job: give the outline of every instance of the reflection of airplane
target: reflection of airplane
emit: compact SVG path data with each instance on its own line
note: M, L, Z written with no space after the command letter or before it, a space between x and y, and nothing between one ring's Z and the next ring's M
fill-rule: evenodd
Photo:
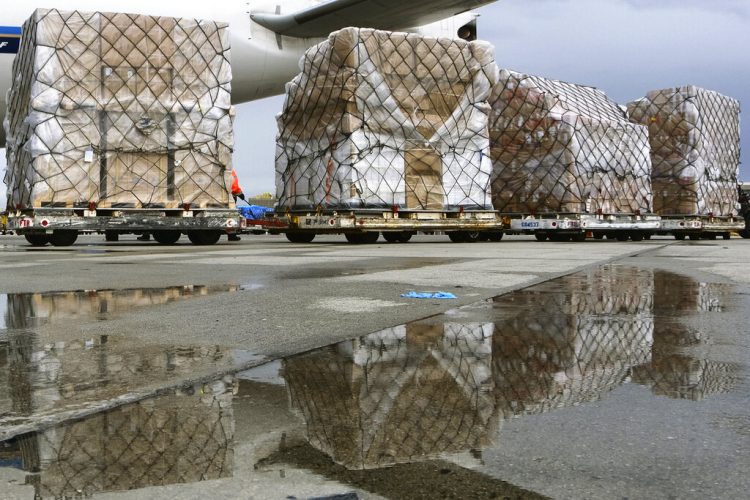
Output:
M123 12L163 16L183 17L228 22L230 26L233 73L233 100L236 104L281 93L285 83L298 72L298 61L304 50L318 42L332 31L351 25L392 30L414 30L436 35L472 39L475 35L475 16L467 11L495 0L358 0L291 0L283 2L262 0L209 2L186 2L171 0L158 2L139 0L60 0L43 4L45 8L53 7L64 10ZM25 1L5 6L0 28L0 116L5 114L5 96L10 84L12 59L18 48L22 22L31 15L33 9Z

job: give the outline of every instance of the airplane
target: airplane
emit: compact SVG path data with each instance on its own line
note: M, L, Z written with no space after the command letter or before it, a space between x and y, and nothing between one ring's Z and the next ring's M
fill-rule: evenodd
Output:
M470 40L476 38L476 15L472 10L496 0L285 0L282 6L280 0L223 0L215 2L203 2L179 0L46 0L37 7L85 11L116 12L220 21L229 23L233 80L232 85L232 100L234 105L283 93L285 84L299 72L298 63L305 50L323 40L332 32L348 26L375 28L396 31L413 31L432 36L445 36ZM32 13L35 7L29 7L27 2L18 2L4 7L0 29L0 116L4 116L6 107L5 97L11 82L12 62L19 45L22 24ZM0 131L0 140L4 142L4 132Z

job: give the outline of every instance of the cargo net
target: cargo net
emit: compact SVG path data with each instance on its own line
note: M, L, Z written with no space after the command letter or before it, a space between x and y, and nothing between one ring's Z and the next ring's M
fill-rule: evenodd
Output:
M334 461L350 469L368 469L435 458L441 454L462 452L483 447L494 433L493 420L494 405L491 394L491 324L415 324L385 330L333 348L291 358L284 362L284 373L293 406L301 412L306 422L309 442L316 448L331 456Z
M178 394L165 396L126 406L51 429L19 438L24 469L35 474L28 477L27 482L33 484L38 498L68 498L92 495L96 493L137 489L153 486L193 482L231 477L234 470L234 421L231 383L217 382L210 386L189 387Z
M487 124L489 112L487 101L497 73L492 46L485 43L363 29L348 28L332 34L326 41L308 50L300 63L302 72L288 85L283 111L278 117L276 172L278 206L290 208L399 208L414 210L490 209L489 184L491 169Z
M653 167L652 178L655 212L664 215L702 215L729 216L738 214L739 204L737 186L740 161L739 102L722 94L693 86L650 91L646 97L628 104L628 110L632 121L648 126Z
M232 136L231 81L228 32L224 23L125 14L70 12L38 9L24 25L19 53L13 63L14 84L9 94L7 115L4 124L7 140L7 167L8 207L81 206L177 208L187 203L200 207L227 207L230 202Z
M495 299L494 308L503 319L496 322L493 338L493 373L497 411L505 418L526 414L536 414L598 400L624 382L630 373L630 368L650 361L654 334L653 301L653 274L648 271L607 266L578 274Z
M602 92L593 88L523 74L501 69L499 82L494 88L490 101L492 111L489 125L493 166L492 183L492 200L494 208L505 213L592 213L623 214L652 211L652 196L650 184L651 164L646 127L629 123L624 112Z

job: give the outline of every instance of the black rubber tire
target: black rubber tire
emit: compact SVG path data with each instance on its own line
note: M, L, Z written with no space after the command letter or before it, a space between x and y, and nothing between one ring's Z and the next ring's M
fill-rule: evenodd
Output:
M701 238L707 240L716 240L717 238L717 234L715 233L707 232L701 234Z
M399 238L399 242L404 243L405 243L409 242L414 234L413 232L406 231L402 231Z
M691 241L695 241L700 240L701 236L700 234L689 234L688 237Z
M352 244L373 244L377 242L379 238L380 234L379 232L365 232L361 233L345 233L345 237L348 242Z
M674 238L681 241L686 239L686 235L683 233L676 233L675 235L674 233Z
M630 239L635 242L638 242L643 241L644 237L644 233L643 233L639 231L635 231L630 233Z
M118 233L114 231L105 231L105 241L110 242L115 242L119 241L119 233Z
M504 235L505 234L501 231L491 231L484 233L488 241L493 242L499 242L503 239Z
M451 242L456 243L462 243L466 242L466 233L462 231L452 231L447 233L448 236Z
M575 242L585 242L586 240L586 233L578 233L573 235L572 235L571 239Z
M23 235L27 242L33 246L38 247L45 246L50 243L50 235L37 233L28 233Z
M628 241L629 237L629 234L626 232L618 232L615 237L616 240L620 242L624 242Z
M549 240L553 242L568 242L572 239L570 234L557 234L553 233L549 235Z
M723 240L729 240L731 238L731 234L729 232L725 232L721 234Z
M383 237L387 243L398 243L400 242L401 232L383 232Z
M174 245L180 239L181 235L181 231L171 230L159 230L151 232L155 241L162 245Z
M745 229L742 230L737 233L743 238L748 239L750 238L750 216L746 216L745 219Z
M645 233L644 235L644 239L647 240L651 240L652 236L650 233Z
M294 243L311 243L315 237L315 233L307 232L300 232L293 231L289 232L286 232L285 235L288 241Z
M78 237L77 231L73 230L55 230L51 236L50 241L53 246L60 247L65 247L73 245L76 241Z
M207 246L216 244L224 233L220 231L187 231L188 238L194 245Z
M603 240L604 238L604 233L596 232L593 233L593 238L597 240Z
M549 236L545 233L542 233L538 232L534 234L536 240L541 242L546 241L547 241L548 237Z

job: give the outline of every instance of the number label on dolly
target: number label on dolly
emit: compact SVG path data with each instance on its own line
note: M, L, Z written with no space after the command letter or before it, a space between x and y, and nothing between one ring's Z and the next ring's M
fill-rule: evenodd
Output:
M18 226L21 228L28 228L33 226L33 219L23 218L18 221Z
M521 228L526 229L533 229L538 228L540 227L540 223L535 221L536 222L530 222L524 221L522 222L521 223Z

